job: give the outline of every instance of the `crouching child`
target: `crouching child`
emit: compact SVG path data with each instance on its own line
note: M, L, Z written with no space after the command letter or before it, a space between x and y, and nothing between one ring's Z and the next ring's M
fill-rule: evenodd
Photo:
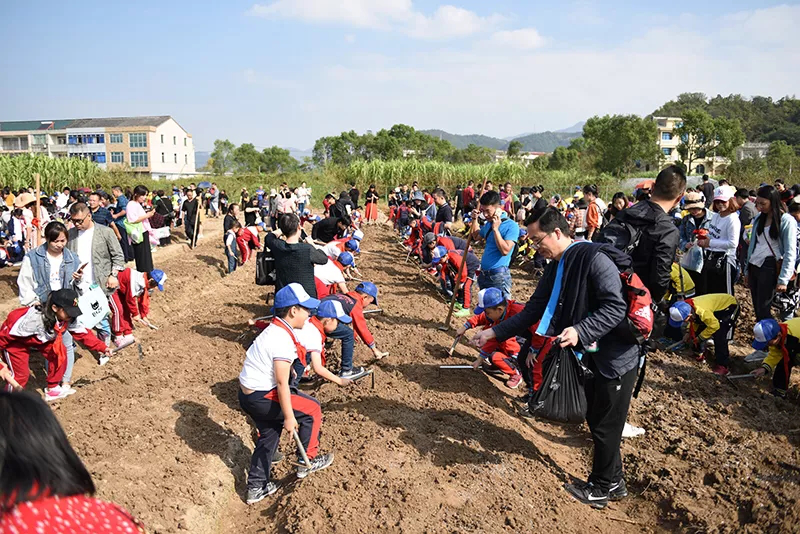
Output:
M758 322L754 328L754 334L755 340L752 345L754 349L762 351L768 349L768 353L761 366L750 373L758 377L774 372L772 379L773 386L772 395L785 398L790 381L790 375L793 367L800 365L800 318L795 318L781 323L773 319L765 319Z
M733 296L723 293L704 295L678 302L669 309L669 327L679 328L684 324L688 324L688 331L684 336L683 341L691 345L698 362L704 362L711 353L709 341L713 340L715 364L712 370L715 374L724 376L729 374L729 350L728 343L732 338L739 311L738 303Z
M241 407L255 422L259 434L251 460L247 481L247 504L253 504L276 492L279 487L269 479L272 458L277 450L283 428L290 433L297 432L311 462L310 468L298 460L297 477L304 478L312 472L326 468L333 462L333 453L319 455L319 437L321 425L321 407L316 399L289 386L293 362L299 358L304 368L308 352L298 340L298 335L319 303L317 299L311 298L299 283L291 283L277 292L274 299L274 317L269 325L256 339L248 350L239 379L240 383L239 400Z

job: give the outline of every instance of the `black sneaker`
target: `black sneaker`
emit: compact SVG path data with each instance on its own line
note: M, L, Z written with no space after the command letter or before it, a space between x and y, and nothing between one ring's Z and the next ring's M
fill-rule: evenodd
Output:
M590 482L586 483L581 482L574 484L566 484L565 488L569 494L582 503L589 505L596 509L603 509L607 507L609 499L609 493L600 489Z
M358 366L348 370L343 370L340 374L340 378L345 378L351 380L355 380L367 374L366 368Z
M263 488L253 488L247 490L246 504L253 504L258 502L262 500L266 497L276 493L279 488L279 486L273 482L269 481Z
M312 473L326 468L332 464L334 457L334 453L330 453L318 456L312 460L310 460L311 466L310 468L304 464L298 465L296 473L297 478L301 479L306 477Z
M625 481L624 479L620 479L620 481L616 483L612 483L609 489L609 493L608 497L610 501L618 501L628 496L628 492Z
M284 459L284 455L279 451L277 449L270 463L275 464L279 463Z

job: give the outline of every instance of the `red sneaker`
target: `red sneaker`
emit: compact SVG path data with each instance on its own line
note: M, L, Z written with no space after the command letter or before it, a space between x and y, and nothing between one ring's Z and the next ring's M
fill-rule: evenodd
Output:
M694 357L696 361L701 363L706 361L705 354L701 352L702 353L696 353L694 356Z
M720 376L726 376L730 374L730 372L728 368L724 366L720 365L716 365L712 368L712 372Z
M506 381L506 387L510 388L511 389L516 389L520 384L522 380L522 375L518 372Z

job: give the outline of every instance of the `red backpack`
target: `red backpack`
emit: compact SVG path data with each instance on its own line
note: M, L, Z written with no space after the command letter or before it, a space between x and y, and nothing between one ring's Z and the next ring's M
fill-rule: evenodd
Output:
M652 306L652 296L641 280L631 269L620 270L620 278L622 283L625 300L627 305L626 320L631 334L636 343L641 345L648 339L652 332L654 324L654 316Z

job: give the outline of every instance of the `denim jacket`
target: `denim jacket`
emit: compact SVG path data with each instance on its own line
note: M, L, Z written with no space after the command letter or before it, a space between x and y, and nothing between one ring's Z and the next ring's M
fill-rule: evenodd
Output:
M685 251L687 244L694 240L695 237L693 232L698 229L707 228L710 221L710 213L708 209L704 209L704 216L699 228L696 226L694 217L689 214L683 217L679 227L680 234L679 247L679 251Z
M777 260L783 260L782 267L778 277L778 285L787 285L795 271L795 264L797 256L797 247L796 238L798 229L797 223L793 217L787 213L784 213L781 218L778 250L774 251ZM747 259L744 266L744 273L747 273L750 258L754 252L758 236L756 231L757 223L762 214L759 213L752 221L752 231L750 243L748 248Z
M47 245L44 244L28 252L28 256L31 263L35 285L35 292L39 302L43 304L46 302L51 291L50 284L50 263L47 258ZM78 256L65 247L63 251L63 258L61 263L59 277L61 281L62 288L72 288L73 284L72 274L79 268Z

